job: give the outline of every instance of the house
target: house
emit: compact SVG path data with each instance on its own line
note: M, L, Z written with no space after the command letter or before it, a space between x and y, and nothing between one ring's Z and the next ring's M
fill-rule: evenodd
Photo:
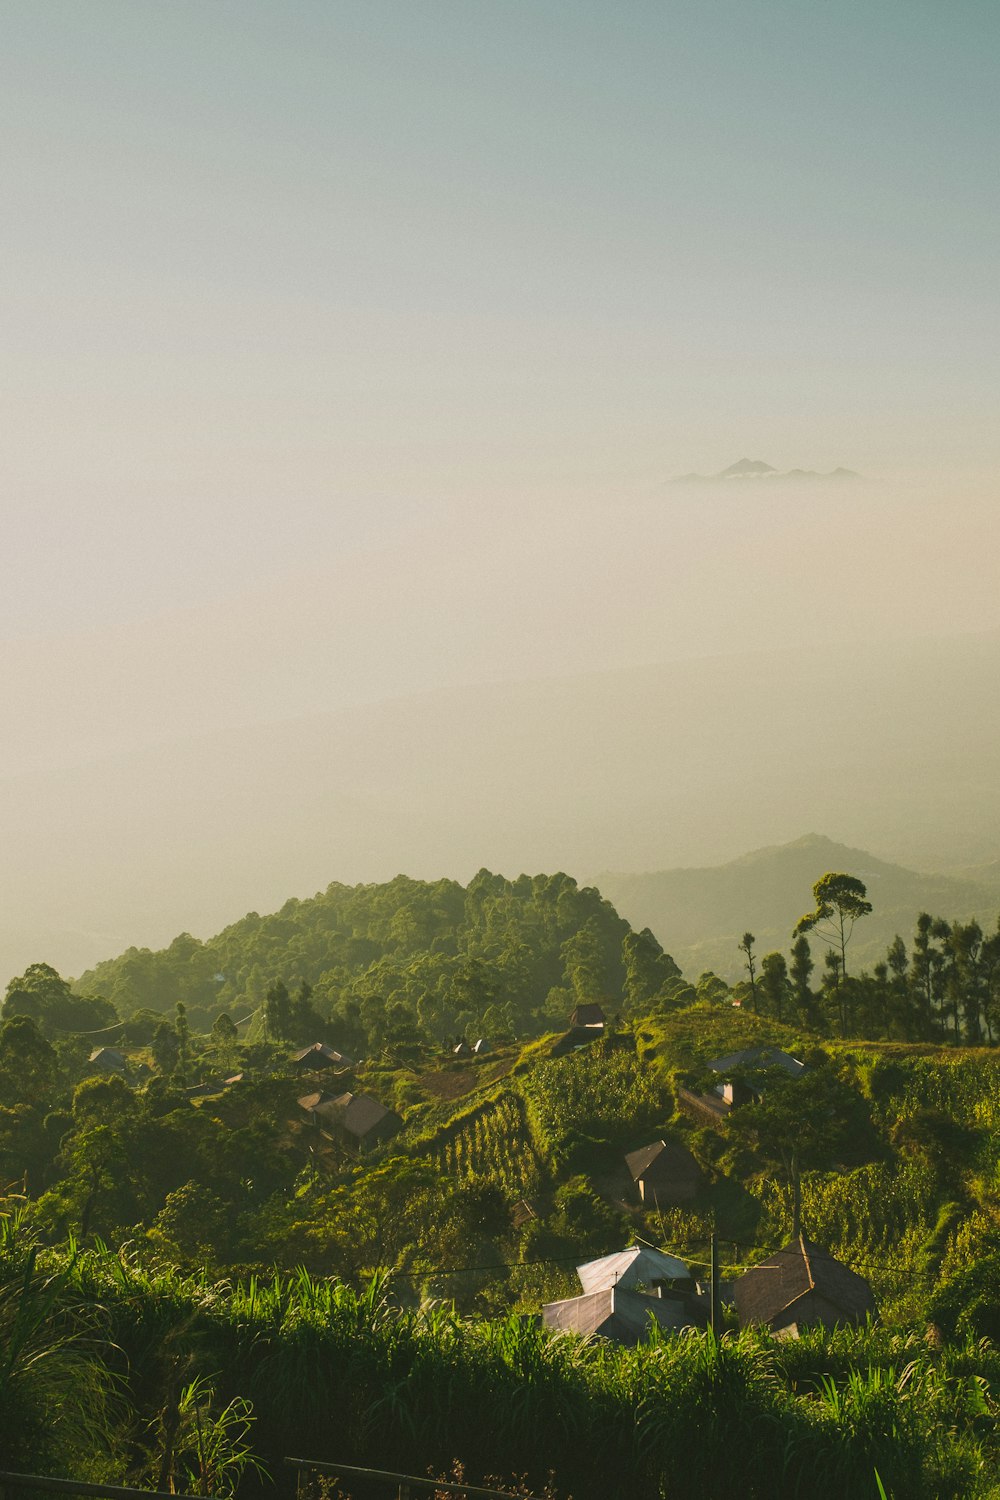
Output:
M682 1103L693 1108L695 1113L723 1118L736 1107L759 1100L761 1090L739 1074L765 1073L770 1068L779 1068L793 1080L805 1073L805 1063L776 1047L748 1047L742 1052L729 1052L725 1058L717 1058L707 1066L714 1073L720 1074L720 1080L710 1094L693 1094L685 1088L678 1092Z
M344 1136L362 1151L369 1150L395 1135L403 1124L401 1117L370 1096L348 1092L337 1096L321 1092L307 1095L297 1101L315 1126Z
M613 1253L577 1267L577 1274L585 1293L616 1286L629 1290L653 1290L678 1281L690 1283L690 1271L686 1264L680 1259L648 1246L633 1245L622 1251Z
M472 1050L466 1041L462 1040L458 1044L453 1046L451 1050L453 1056L461 1058L472 1056Z
M659 1206L675 1206L689 1201L696 1196L703 1184L703 1174L697 1162L689 1150L682 1145L660 1140L626 1155L626 1163L643 1202Z
M574 1333L586 1337L598 1336L628 1346L636 1345L649 1335L651 1322L663 1329L677 1331L685 1327L707 1327L707 1312L700 1314L694 1310L696 1299L669 1296L664 1298L636 1293L617 1287L608 1287L589 1294L544 1305L542 1309L542 1326L553 1331Z
M649 1247L633 1246L577 1267L583 1295L547 1304L542 1309L542 1325L554 1331L571 1332L587 1337L597 1336L631 1346L648 1336L652 1322L666 1330L708 1326L708 1299L697 1294L685 1262Z
M473 1055L482 1056L488 1055L492 1051L488 1040L484 1036L475 1041L471 1048Z
M814 1324L829 1326L861 1323L877 1312L874 1296L866 1280L800 1234L797 1238L736 1280L733 1287L733 1297L740 1325L762 1324L785 1336L794 1336L800 1326Z
M88 1060L89 1067L98 1073L128 1075L128 1065L125 1057L119 1050L109 1047L103 1046L94 1049L91 1053Z
M569 1030L556 1040L551 1049L552 1056L562 1056L605 1036L606 1018L602 1007L595 1003L578 1004L571 1013Z
M327 1069L349 1069L355 1065L353 1060L321 1042L317 1042L294 1054L291 1060L291 1066L299 1072L309 1072Z
M569 1019L571 1029L580 1027L593 1028L603 1031L606 1023L606 1017L602 1007L595 1003L577 1004Z

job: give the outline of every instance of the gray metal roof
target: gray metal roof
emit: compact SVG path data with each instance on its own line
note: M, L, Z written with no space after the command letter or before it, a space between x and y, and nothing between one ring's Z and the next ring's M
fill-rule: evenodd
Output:
M577 1273L585 1294L617 1286L625 1290L634 1290L640 1286L652 1287L655 1282L690 1278L690 1268L680 1259L650 1247L632 1246L625 1250L602 1257L577 1267Z
M708 1067L713 1071L723 1074L738 1069L762 1069L779 1067L791 1076L798 1076L807 1069L805 1063L778 1048L761 1046L733 1053L709 1062Z
M649 1335L653 1321L666 1330L703 1324L704 1317L698 1315L696 1304L682 1299L662 1299L615 1287L607 1287L582 1296L547 1304L542 1309L543 1326L551 1330L577 1334L586 1337L602 1337L633 1346Z

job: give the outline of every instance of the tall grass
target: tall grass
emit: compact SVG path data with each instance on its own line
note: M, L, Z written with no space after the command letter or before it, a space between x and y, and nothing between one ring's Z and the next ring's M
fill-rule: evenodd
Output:
M762 1336L658 1335L636 1350L549 1334L529 1319L466 1322L445 1306L403 1309L385 1280L374 1280L364 1292L304 1274L218 1283L140 1264L135 1258L98 1248L59 1264L65 1303L105 1309L111 1364L123 1382L131 1412L108 1445L124 1455L136 1432L147 1431L177 1382L210 1381L221 1409L236 1398L252 1402L255 1455L278 1477L285 1454L419 1472L446 1472L458 1458L469 1477L525 1475L536 1493L553 1473L555 1493L581 1500L685 1500L737 1491L748 1500L877 1496L876 1469L889 1495L914 1500L953 1500L985 1494L996 1453L994 1403L1000 1369L991 1349L968 1344L935 1350L918 1338L877 1329L812 1333L795 1343L776 1343ZM267 1482L247 1471L243 1493Z

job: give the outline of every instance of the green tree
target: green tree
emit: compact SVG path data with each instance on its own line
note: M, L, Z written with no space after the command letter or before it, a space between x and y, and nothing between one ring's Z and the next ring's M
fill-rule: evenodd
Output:
M622 955L625 972L624 994L625 1008L632 1013L650 1005L662 991L667 982L678 977L681 972L674 961L665 951L648 927L639 932L629 931L623 940Z
M847 978L846 950L857 920L871 912L873 908L866 898L867 890L862 880L847 874L828 872L813 885L815 909L800 918L794 930L794 936L814 931L838 953L840 978Z
M151 1045L151 1052L154 1064L161 1074L168 1077L175 1072L180 1054L180 1045L175 1025L163 1018L158 1025L154 1033Z
M760 994L765 1014L775 1017L780 1023L784 1018L790 998L790 988L787 965L784 955L779 952L771 952L762 957L759 985Z
M753 950L756 939L752 932L746 931L738 945L739 950L745 955L745 967L748 974L751 996L751 1003L754 1014L758 1013L758 1005L756 983L756 963Z
M178 1000L175 1009L175 1029L178 1047L175 1068L175 1073L179 1082L184 1083L188 1081L191 1059L191 1038L186 1006L183 1001Z
M816 998L810 986L810 981L814 966L808 939L804 934L794 940L791 951L792 960L789 972L793 999L800 1021L809 1026L816 1026L819 1020L816 1005Z
M8 983L1 1014L5 1018L21 1015L30 1017L47 1033L68 1033L76 1031L95 1031L109 1026L117 1020L116 1008L102 998L77 996L56 970L46 963L34 963L24 973Z
M264 1024L267 1037L278 1044L290 1039L292 1028L292 1004L285 982L278 978L267 990L264 1003Z
M213 1045L223 1066L228 1068L234 1066L237 1059L238 1029L236 1024L227 1012L222 1012L214 1021L211 1034Z

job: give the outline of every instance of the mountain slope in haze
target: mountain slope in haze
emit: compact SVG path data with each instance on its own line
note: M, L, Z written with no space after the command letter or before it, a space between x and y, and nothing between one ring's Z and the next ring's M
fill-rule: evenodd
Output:
M727 979L741 978L743 961L737 946L745 930L754 932L758 954L790 948L793 925L812 905L812 885L827 871L847 872L864 880L874 912L857 923L848 951L849 969L878 962L897 932L909 946L916 916L922 909L951 920L977 918L985 928L994 928L1000 908L1000 870L980 880L917 873L820 835L811 834L787 844L759 849L720 866L666 870L647 874L602 873L594 882L634 927L649 926L690 978L709 968ZM811 938L814 960L821 964L824 946L815 935Z
M75 767L0 780L0 962L9 976L42 959L71 974L131 944L159 947L180 930L207 935L243 911L272 909L291 892L313 892L331 881L384 881L398 874L468 880L482 865L514 876L524 869L650 870L727 861L743 850L795 838L804 827L833 826L855 848L876 847L901 863L932 868L993 860L1000 849L1000 701L991 686L1000 675L1000 634L882 646L704 658L571 678L468 686L365 705L337 713L229 730ZM789 916L807 909L812 869Z

